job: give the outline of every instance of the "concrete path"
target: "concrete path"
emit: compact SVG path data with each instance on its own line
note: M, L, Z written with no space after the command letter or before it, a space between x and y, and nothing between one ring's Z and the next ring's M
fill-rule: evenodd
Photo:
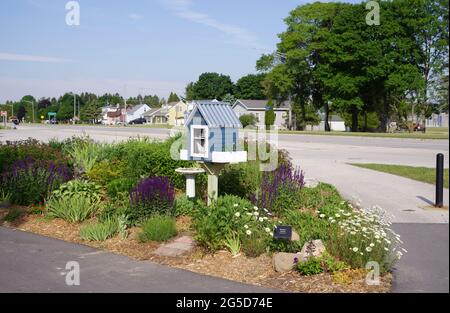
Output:
M405 243L404 246L408 251L404 258L399 261L394 272L394 277L393 292L409 293L412 292L429 292L449 293L449 224L408 224L393 224L394 230L402 235L402 239Z
M126 257L88 247L11 229L0 227L0 293L21 292L29 292L48 293L55 292L74 293L78 292L115 293L119 292L184 293L231 293L278 292L280 291L267 289L226 280L202 275L145 261L135 261ZM80 286L67 286L66 281L66 263L73 260L80 264Z

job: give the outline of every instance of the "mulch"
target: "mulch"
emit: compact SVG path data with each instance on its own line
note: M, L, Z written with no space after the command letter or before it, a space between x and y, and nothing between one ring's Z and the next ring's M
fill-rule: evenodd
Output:
M302 276L295 271L284 273L275 272L272 267L272 258L265 254L255 258L251 258L241 255L234 257L227 251L219 251L213 254L207 252L200 247L196 247L188 254L176 258L156 256L152 252L158 248L161 243L153 242L141 243L138 239L139 228L131 228L127 239L122 239L116 236L103 242L91 242L80 240L79 231L83 224L72 224L60 219L47 219L42 215L24 214L13 222L4 222L3 218L8 210L0 209L0 225L63 240L96 248L127 256L136 260L146 260L207 275L231 280L249 284L292 292L315 293L384 293L390 291L392 282L392 274L387 274L382 277L380 285L372 286L365 283L366 274L365 270L350 270L340 273L341 279L337 280L329 273L310 276ZM183 217L176 220L180 235L189 234L190 219Z

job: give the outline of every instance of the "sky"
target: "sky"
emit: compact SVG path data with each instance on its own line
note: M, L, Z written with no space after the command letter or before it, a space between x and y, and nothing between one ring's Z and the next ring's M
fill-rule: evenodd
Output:
M75 1L79 6L79 25L68 25L66 21L77 21L72 19L74 11L71 1L61 0L0 0L0 103L9 100L19 101L24 95L30 94L37 98L44 97L57 97L67 92L119 93L128 97L140 94L155 94L166 99L172 90L182 95L188 82L196 80L202 72L218 72L228 75L235 81L244 75L255 72L255 61L264 53L270 53L275 50L278 39L277 35L285 30L284 18L297 6L312 1L276 0L84 0Z

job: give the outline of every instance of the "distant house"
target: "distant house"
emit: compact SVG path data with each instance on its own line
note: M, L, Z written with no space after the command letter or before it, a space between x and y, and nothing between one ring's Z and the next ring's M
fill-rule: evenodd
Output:
M126 123L128 123L136 119L143 117L143 114L152 109L146 104L139 104L127 109L126 116Z
M239 99L233 104L232 109L236 113L238 117L248 114L253 114L257 119L257 126L262 127L265 125L265 116L267 109L268 100L243 100ZM292 113L291 104L289 101L285 101L278 105L274 105L273 109L275 114L275 120L274 125L281 129L288 129L292 123Z
M161 108L154 108L150 110L143 114L143 116L146 120L148 124L165 124L173 126L180 126L184 125L184 121L185 117L188 107L186 103L182 101L174 102L163 105Z
M330 115L328 119L331 131L346 131L345 121L338 115ZM307 125L305 130L310 131L325 131L325 114L321 112L317 113L320 117L320 121L319 125Z

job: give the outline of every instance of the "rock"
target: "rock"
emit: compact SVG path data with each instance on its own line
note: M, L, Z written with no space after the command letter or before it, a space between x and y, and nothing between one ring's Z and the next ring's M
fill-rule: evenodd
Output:
M325 251L325 247L322 241L320 240L312 240L310 241L305 243L301 250L300 254L306 258L311 257L320 257Z
M297 241L301 239L300 238L298 234L298 233L293 230L292 229L291 239L289 240L293 241Z
M287 272L292 270L295 264L295 259L299 260L303 259L300 254L289 253L279 252L281 253L276 253L273 255L272 262L273 267L275 271L280 272Z

